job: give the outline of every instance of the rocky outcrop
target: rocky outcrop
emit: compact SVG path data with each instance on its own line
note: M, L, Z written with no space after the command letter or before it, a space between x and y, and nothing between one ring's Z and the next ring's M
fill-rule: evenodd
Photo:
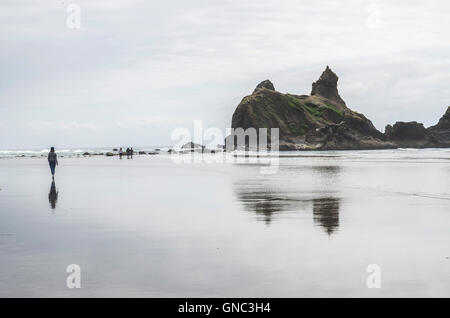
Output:
M445 114L442 116L437 125L430 127L430 130L433 131L446 131L450 130L450 106L449 106Z
M435 139L439 146L442 147L450 147L450 106L449 106L446 112L443 116L439 121L437 125L428 128L428 130Z
M433 137L425 127L422 123L420 123L413 121L415 122L396 122L393 126L389 125L385 128L385 133L387 140L392 141L397 147L408 148L420 148L433 147L437 146Z
M426 137L428 132L425 128L422 123L418 123L414 121L415 122L397 122L392 126L388 125L387 129L386 129L385 133L388 139L397 140L420 140Z
M327 66L325 70L317 81L312 84L311 96L318 95L338 103L345 105L344 100L340 96L337 88L338 76Z
M280 150L325 149L369 149L392 148L393 144L386 140L385 136L375 128L371 121L361 114L353 111L347 107L345 103L339 95L337 88L338 77L328 66L319 79L313 85L311 96L305 95L284 94L274 90L273 85L270 81L265 81L258 85L253 94L244 98L235 110L232 119L232 128L279 128ZM233 141L227 138L227 143Z
M267 90L275 91L275 89L273 83L269 80L265 80L258 84L253 93L255 93L258 91L256 90L265 89L269 89Z
M317 81L312 84L311 95L284 94L276 91L273 84L268 80L260 82L251 95L244 97L232 116L232 129L241 128L245 130L249 128L279 128L280 150L346 150L369 149L382 149L403 147L414 148L441 147L450 147L450 107L437 125L426 129L422 124L415 122L397 122L392 126L388 124L384 134L377 130L369 119L362 114L354 111L347 107L345 101L340 97L337 86L338 77L328 66ZM226 144L234 144L234 138L227 136Z
M205 147L199 144L197 144L193 142L189 142L181 146L182 149L191 149L198 148L202 148Z
M408 148L433 148L450 147L450 106L444 115L435 126L425 128L423 124L414 121L412 122L397 122L392 126L390 125L386 126L385 133L387 140L393 142L397 147Z

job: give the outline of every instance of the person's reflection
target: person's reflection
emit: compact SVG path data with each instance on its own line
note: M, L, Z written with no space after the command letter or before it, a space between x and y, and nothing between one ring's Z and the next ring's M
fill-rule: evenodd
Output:
M340 200L337 198L330 197L326 198L319 198L313 200L313 219L315 223L323 227L323 228L329 236L339 227L339 216Z
M48 195L49 202L52 209L54 209L56 208L56 204L58 199L58 193L56 189L55 181L52 181L49 194Z

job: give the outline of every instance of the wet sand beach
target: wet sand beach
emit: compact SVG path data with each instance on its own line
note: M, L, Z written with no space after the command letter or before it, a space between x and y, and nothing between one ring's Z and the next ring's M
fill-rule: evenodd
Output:
M280 157L278 173L261 175L259 165L220 163L174 164L169 155L137 156L132 160L100 156L82 158L61 158L53 185L45 158L0 158L0 297L100 297L313 297L324 296L339 297L450 296L450 151L430 149L338 152L309 152ZM80 289L68 289L66 267L70 264L79 264L82 272ZM381 270L382 288L367 289L367 266L377 264Z

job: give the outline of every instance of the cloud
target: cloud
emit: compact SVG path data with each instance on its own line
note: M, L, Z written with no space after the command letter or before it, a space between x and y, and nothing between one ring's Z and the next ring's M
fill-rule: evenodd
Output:
M27 124L28 127L34 130L66 130L71 131L86 130L84 129L91 130L97 130L101 128L99 125L91 123L81 123L73 121L71 122L65 122L43 121L32 121Z
M142 129L143 128L155 127L155 128L168 125L173 126L181 125L184 123L189 122L189 119L177 116L127 116L117 119L115 122L116 125L122 128Z
M442 115L450 99L449 79L450 21L447 16L450 5L447 1L360 1L356 0L307 2L295 0L240 1L236 0L220 1L190 0L154 1L56 1L7 0L0 2L0 69L0 117L8 119L0 130L0 142L15 142L18 146L31 142L47 144L35 130L54 129L79 132L71 141L93 140L88 132L99 126L105 134L96 137L98 143L111 143L122 138L128 142L161 144L170 141L170 130L197 118L223 129L229 125L235 106L263 79L270 78L279 91L303 94L310 92L312 82L316 80L327 64L340 76L339 86L341 95L350 107L367 115L379 129L396 120L419 120L430 126ZM72 30L66 27L66 5L74 2L81 7L82 29ZM373 25L373 13L379 11L379 21ZM12 135L13 127L21 130L21 135ZM138 128L149 133L136 134Z

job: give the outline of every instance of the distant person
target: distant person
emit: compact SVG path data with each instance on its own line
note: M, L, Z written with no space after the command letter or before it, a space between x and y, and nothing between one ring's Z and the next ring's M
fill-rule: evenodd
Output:
M134 151L132 147L131 146L130 151L131 159L133 159L133 157Z
M123 154L123 150L121 147L119 150L119 158L122 159Z
M48 196L49 202L51 206L52 209L54 209L56 208L56 204L58 199L58 193L56 189L55 181L53 179L51 186L50 191Z
M126 149L127 159L131 158L130 157L130 148L128 148Z
M54 179L55 171L55 169L58 164L57 155L55 152L55 151L54 147L51 147L51 149L48 155L48 161L50 168L52 176L52 179Z

